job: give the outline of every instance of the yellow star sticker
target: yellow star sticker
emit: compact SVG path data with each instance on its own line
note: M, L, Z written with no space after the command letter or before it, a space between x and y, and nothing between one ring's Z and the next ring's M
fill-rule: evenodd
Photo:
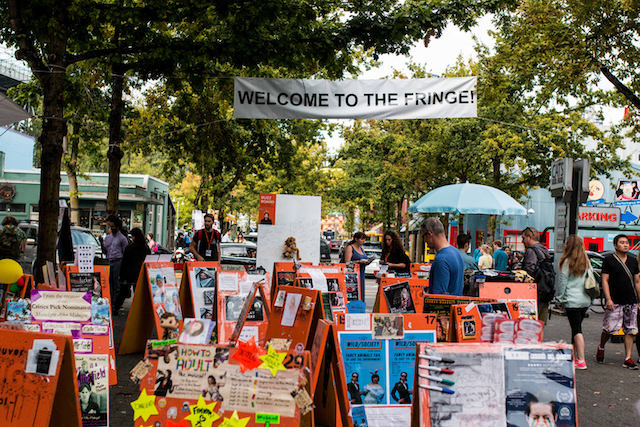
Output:
M189 421L190 419L192 426L197 427L212 427L213 423L221 417L214 411L214 409L216 402L207 405L203 397L201 395L196 405L190 407L190 415L184 418Z
M146 423L150 416L159 414L155 404L156 395L147 395L146 391L147 390L143 389L138 399L130 404L134 411L134 421L141 416Z
M282 370L286 370L283 365L283 361L287 355L287 352L277 353L270 345L269 347L267 355L259 356L259 358L264 362L258 367L264 369L269 369L275 378L277 371Z
M246 427L250 419L250 417L239 419L239 417L237 411L234 411L234 412L230 418L225 417L223 423L220 424L219 427Z

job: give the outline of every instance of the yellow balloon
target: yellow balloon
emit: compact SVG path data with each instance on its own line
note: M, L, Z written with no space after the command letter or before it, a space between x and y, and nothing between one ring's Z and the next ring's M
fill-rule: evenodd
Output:
M23 270L19 263L14 260L10 259L2 259L0 262L0 283L11 284L15 283L19 279L23 276Z

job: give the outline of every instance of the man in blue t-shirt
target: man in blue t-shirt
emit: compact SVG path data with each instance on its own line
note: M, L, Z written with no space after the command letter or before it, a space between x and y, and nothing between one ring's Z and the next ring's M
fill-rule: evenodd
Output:
M463 292L464 272L464 264L461 255L457 249L449 245L444 231L444 227L438 218L429 217L422 225L421 230L421 235L429 247L435 249L437 253L431 267L429 282L430 280L429 294L445 294L461 296Z
M500 271L507 271L508 260L508 256L506 252L502 248L502 244L501 240L496 240L493 242L494 252L493 256L494 262L494 269Z

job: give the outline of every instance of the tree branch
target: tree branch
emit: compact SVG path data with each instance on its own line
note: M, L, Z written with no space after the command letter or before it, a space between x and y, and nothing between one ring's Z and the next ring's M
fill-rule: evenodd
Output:
M32 38L29 35L29 31L25 26L22 19L22 15L20 5L23 3L19 0L9 0L9 22L16 35L17 42L19 49L16 53L16 58L25 60L30 64L32 71L40 80L48 76L37 71L49 69L38 53Z
M614 85L619 92L633 104L636 108L640 110L640 100L633 92L608 70L609 69L601 64L599 67L604 76Z

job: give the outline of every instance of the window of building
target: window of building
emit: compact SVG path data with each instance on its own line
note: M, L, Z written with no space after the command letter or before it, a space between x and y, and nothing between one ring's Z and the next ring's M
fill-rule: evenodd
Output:
M20 204L4 203L0 203L0 212L26 213L26 204Z

